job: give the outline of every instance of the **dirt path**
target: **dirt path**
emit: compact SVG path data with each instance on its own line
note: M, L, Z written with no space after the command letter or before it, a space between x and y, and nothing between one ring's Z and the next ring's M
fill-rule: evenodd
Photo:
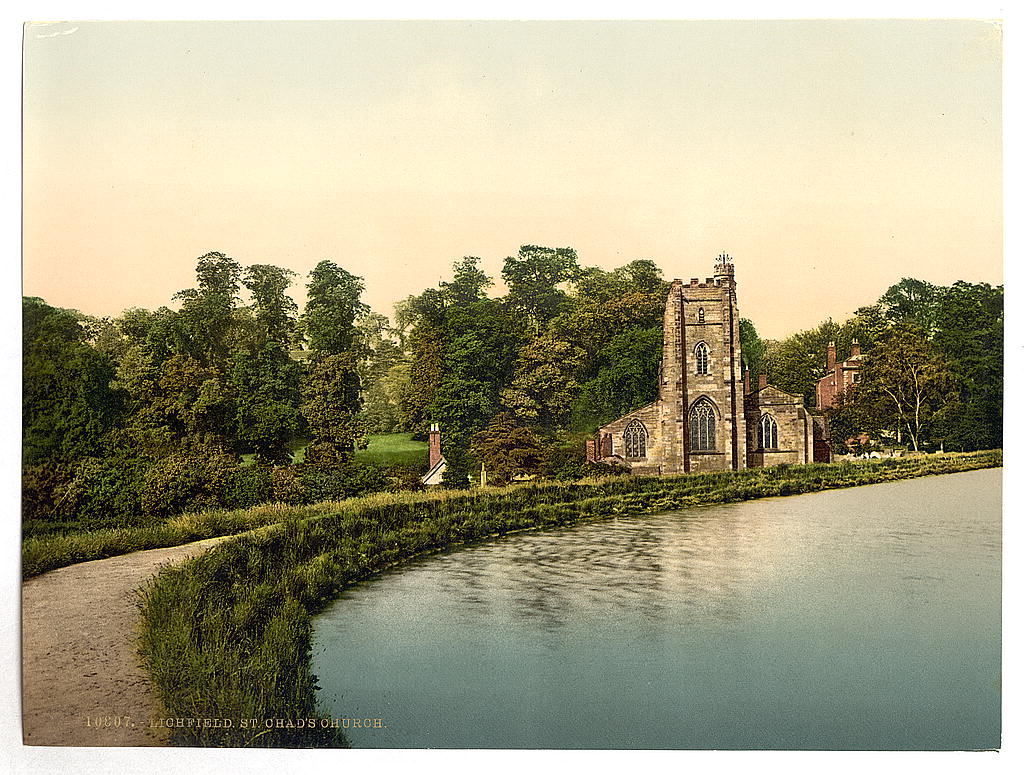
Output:
M166 739L165 730L148 727L157 710L156 701L136 655L136 629L138 625L136 590L164 564L178 562L226 539L216 538L176 547L138 552L108 559L87 562L52 571L22 583L22 652L23 740L28 745L121 746L162 745Z

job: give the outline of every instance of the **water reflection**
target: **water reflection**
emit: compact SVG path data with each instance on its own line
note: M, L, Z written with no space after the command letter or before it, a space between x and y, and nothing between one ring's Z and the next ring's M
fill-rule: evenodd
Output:
M999 470L995 470L636 518L604 520L541 533L529 533L420 560L350 590L317 622L315 668L323 685L322 699L339 715L364 709L393 718L387 729L352 737L357 745L488 747L982 748L998 738L999 596Z

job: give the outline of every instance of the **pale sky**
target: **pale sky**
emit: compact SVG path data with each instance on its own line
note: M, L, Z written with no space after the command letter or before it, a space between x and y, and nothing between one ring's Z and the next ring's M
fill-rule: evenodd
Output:
M710 276L714 257L723 250L735 257L740 308L764 337L779 338L828 318L843 319L906 275L945 285L957 279L1002 283L1000 29L991 23L963 21L757 22L494 22L64 23L28 26L25 31L24 172L24 293L92 314L113 316L131 305L154 309L194 282L195 258L216 249L245 264L272 263L306 274L320 259L331 259L366 280L365 302L388 315L394 302L448 277L454 260L477 255L493 277L521 244L574 247L583 264L612 268L641 257L655 260L668 279Z

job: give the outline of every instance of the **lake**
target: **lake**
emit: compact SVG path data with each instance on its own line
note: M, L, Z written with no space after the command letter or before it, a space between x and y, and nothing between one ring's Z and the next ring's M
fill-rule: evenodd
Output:
M315 622L314 658L321 708L339 718L382 718L382 727L345 731L355 747L960 750L1000 746L1001 468L796 496L756 500L648 516L599 520L560 529L526 533L415 560L345 591Z

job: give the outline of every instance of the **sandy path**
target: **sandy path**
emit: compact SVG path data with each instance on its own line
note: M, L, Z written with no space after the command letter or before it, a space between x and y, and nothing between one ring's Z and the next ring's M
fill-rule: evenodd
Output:
M138 616L135 591L164 564L177 562L203 551L225 538L216 538L180 546L146 551L69 566L28 580L22 584L22 675L24 743L31 745L119 746L162 745L166 738L165 730L149 728L149 719L157 714L157 703L135 653Z

